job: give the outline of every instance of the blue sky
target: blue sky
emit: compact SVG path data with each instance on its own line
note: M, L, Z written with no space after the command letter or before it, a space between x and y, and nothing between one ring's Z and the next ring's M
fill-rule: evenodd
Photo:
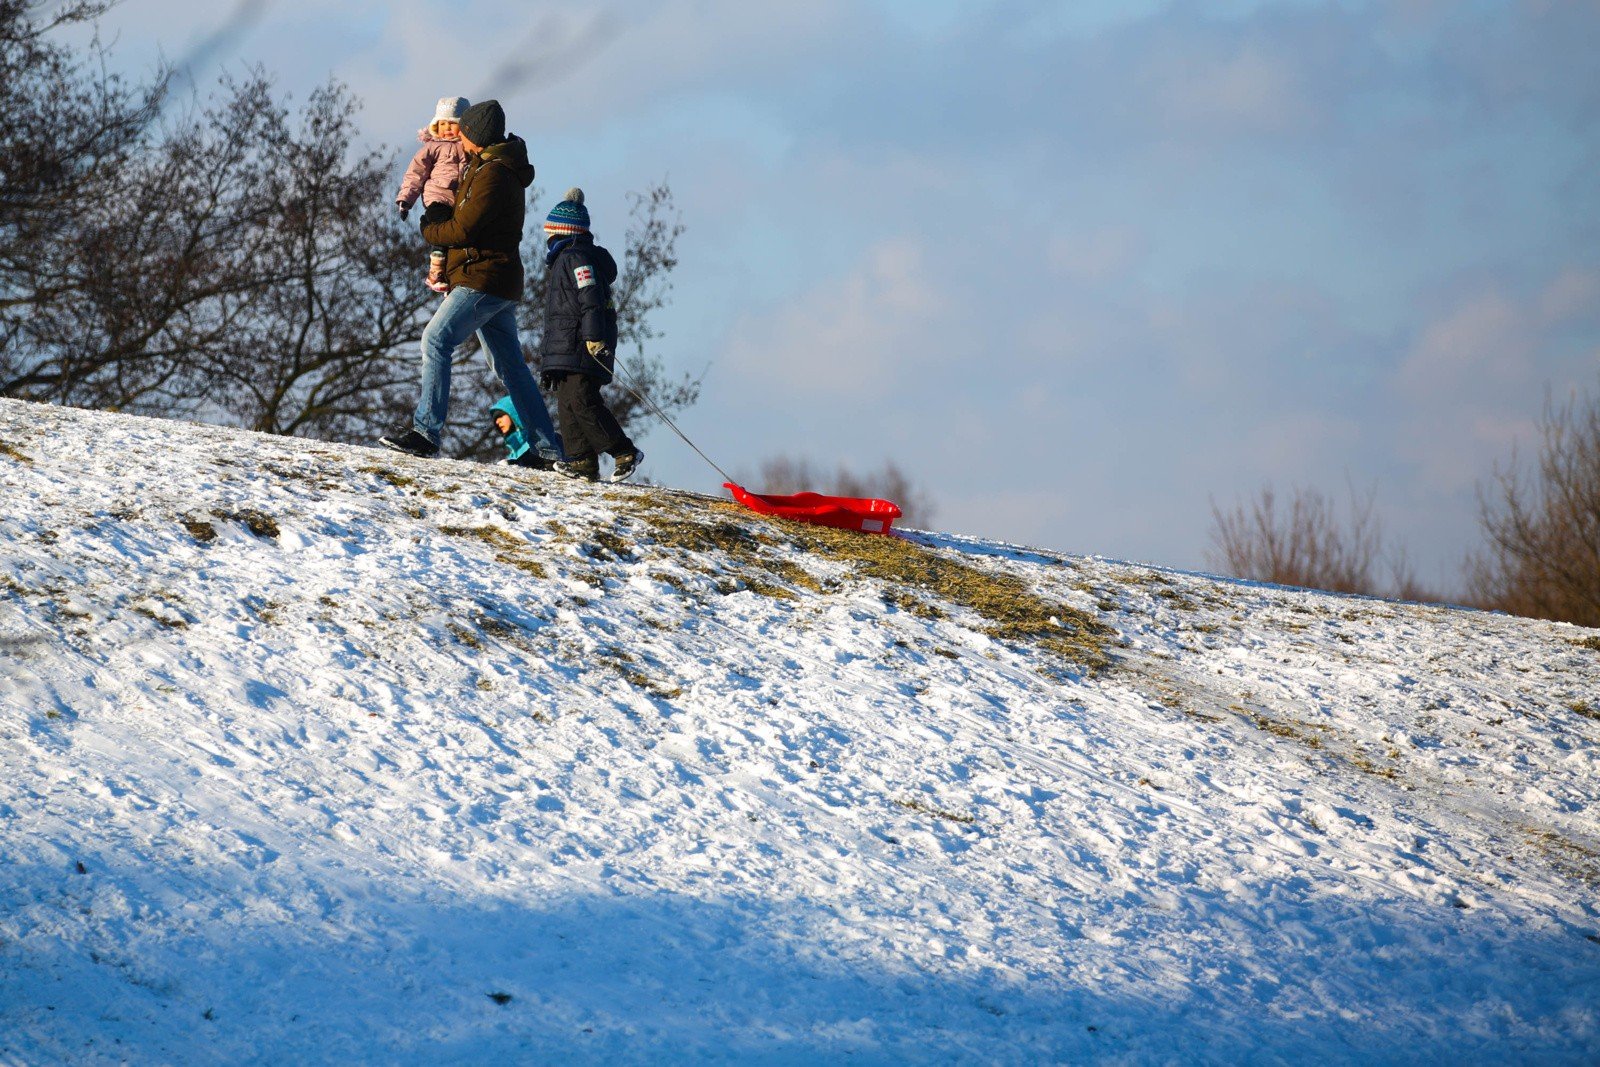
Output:
M688 229L658 352L671 367L709 373L682 427L725 468L744 473L775 454L871 470L892 459L938 503L938 528L1053 548L1189 567L1204 565L1214 499L1225 507L1262 487L1375 490L1385 528L1426 581L1448 588L1477 537L1475 488L1520 445L1526 455L1547 392L1600 387L1600 89L1600 4L1592 0L1188 3L830 2L748 4L725 0L574 5L355 3L263 5L195 77L203 88L224 68L262 63L296 99L331 75L355 89L371 143L403 153L439 95L498 96L529 145L546 195L583 185L601 241L621 245L630 191L668 179ZM235 9L127 0L106 20L123 61L187 53ZM712 491L720 480L667 431L645 438L654 479Z

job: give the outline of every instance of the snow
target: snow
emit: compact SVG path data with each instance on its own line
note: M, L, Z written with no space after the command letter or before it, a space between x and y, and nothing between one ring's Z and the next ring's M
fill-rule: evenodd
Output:
M1109 627L1108 667L1005 634L939 589L902 586L778 523L681 491L568 484L552 475L0 400L0 1063L605 1061L610 1062L1543 1062L1600 1062L1600 632L1497 615L1321 594L916 531L893 549L1007 581L1060 608L1063 633L1089 617Z

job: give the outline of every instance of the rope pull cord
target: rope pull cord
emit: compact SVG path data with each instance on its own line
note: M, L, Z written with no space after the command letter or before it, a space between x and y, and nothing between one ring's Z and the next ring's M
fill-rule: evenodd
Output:
M621 383L626 390L646 406L658 417L726 482L737 482L699 448L652 399L635 386L630 376L624 372L624 366L620 358L614 354L615 367L610 371ZM597 356L590 352L590 358L603 370L607 369Z

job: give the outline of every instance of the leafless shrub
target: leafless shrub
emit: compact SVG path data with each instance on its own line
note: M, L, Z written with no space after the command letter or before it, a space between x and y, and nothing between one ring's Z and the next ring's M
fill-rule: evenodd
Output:
M1385 595L1398 600L1421 603L1441 603L1451 598L1459 601L1460 597L1448 598L1432 587L1426 586L1417 578L1404 547L1395 550L1388 562L1390 581Z
M1417 581L1403 550L1386 559L1381 525L1374 511L1375 491L1360 496L1351 488L1346 518L1342 522L1334 502L1315 489L1297 488L1285 507L1271 487L1266 485L1253 500L1225 512L1213 501L1212 547L1206 552L1209 564L1235 576L1280 584L1346 593L1393 596L1411 600L1437 599ZM1380 575L1388 570L1387 583Z
M1541 423L1539 457L1534 474L1525 477L1514 453L1509 466L1496 468L1492 487L1479 487L1480 519L1487 546L1468 561L1468 588L1475 602L1510 613L1600 628L1600 396L1584 393L1558 406L1548 397Z

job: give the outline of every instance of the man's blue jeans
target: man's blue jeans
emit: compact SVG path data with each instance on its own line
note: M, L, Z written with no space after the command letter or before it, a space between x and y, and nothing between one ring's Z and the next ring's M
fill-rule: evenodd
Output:
M426 327L422 336L423 366L421 395L414 416L413 427L436 445L440 443L448 411L452 357L457 347L476 331L496 373L511 398L523 430L534 450L544 459L560 461L565 458L561 442L533 375L524 361L517 331L514 302L458 285L449 292Z

